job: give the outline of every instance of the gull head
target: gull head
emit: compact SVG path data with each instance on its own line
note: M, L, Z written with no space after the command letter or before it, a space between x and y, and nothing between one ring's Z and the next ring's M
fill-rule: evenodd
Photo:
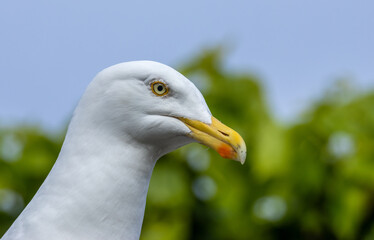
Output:
M90 127L98 129L105 135L108 131L122 139L125 144L139 144L155 151L155 155L161 156L191 142L198 142L216 150L222 157L232 159L244 163L246 156L246 146L241 136L236 132L213 117L202 95L195 85L179 72L170 67L160 63L149 61L132 61L118 64L105 69L98 74L88 87L77 108L74 115Z

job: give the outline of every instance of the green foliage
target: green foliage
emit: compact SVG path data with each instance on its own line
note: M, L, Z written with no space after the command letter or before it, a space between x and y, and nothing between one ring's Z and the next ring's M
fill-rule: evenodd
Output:
M62 140L53 138L37 129L19 127L19 128L0 131L0 236L4 233L22 210L26 203L30 201L42 183L55 162L62 144Z
M239 132L245 140L248 148L247 163L242 166L238 163L223 159L216 153L197 144L191 144L160 159L155 168L150 185L141 240L174 239L374 239L374 93L357 94L344 82L340 82L312 107L306 110L300 122L288 127L281 126L271 117L258 78L247 74L233 74L223 70L221 50L214 49L204 52L180 68L181 72L191 79L201 89L212 112L217 118ZM0 131L0 236L4 233L39 187L55 161L62 143L61 136L54 138L45 134L40 130L21 127Z

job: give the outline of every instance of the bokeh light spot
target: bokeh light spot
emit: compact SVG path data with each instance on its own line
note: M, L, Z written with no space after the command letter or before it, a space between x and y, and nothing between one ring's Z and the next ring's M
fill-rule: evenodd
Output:
M257 217L270 221L276 221L281 219L285 214L287 210L287 206L285 202L282 197L276 196L266 196L268 197L263 197L257 200L254 206L254 212Z
M216 183L214 181L211 177L207 176L203 176L199 177L193 182L192 187L193 192L195 196L199 199L204 201L209 200L213 197L215 196L217 189Z
M351 156L355 151L355 146L354 141L350 134L343 132L337 132L333 134L332 134L329 139L328 146L329 152L334 156L339 159L343 159L345 157Z
M24 207L24 202L22 196L15 192L11 190L5 189L0 189L0 211L4 212L12 216L16 216L21 212Z
M1 142L0 152L1 156L4 160L8 162L12 162L18 159L18 158L21 153L23 146L23 144L18 140L14 134L8 134L4 136Z
M210 164L210 157L209 152L205 149L199 146L195 146L197 147L191 148L187 153L187 157L186 155L188 165L192 170L200 172L205 170L208 169L208 168Z

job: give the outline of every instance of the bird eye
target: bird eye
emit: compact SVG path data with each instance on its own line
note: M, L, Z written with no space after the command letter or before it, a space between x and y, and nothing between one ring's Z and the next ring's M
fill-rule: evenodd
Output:
M167 94L168 93L168 89L166 85L162 82L158 81L156 81L151 84L151 88L154 94L156 94L158 96L163 96Z

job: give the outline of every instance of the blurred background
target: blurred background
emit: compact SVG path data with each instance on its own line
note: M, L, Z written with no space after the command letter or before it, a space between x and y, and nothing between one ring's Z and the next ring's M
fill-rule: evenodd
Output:
M156 166L151 180L141 240L178 239L374 239L374 28L373 1L276 1L190 1L183 3L172 1L71 1L18 1L2 0L0 5L0 237L4 233L36 192L51 168L59 152L73 110L88 83L102 69L118 62L147 59L163 62L182 72L201 90L213 114L241 134L247 143L248 153L245 166L222 158L215 152L197 144L191 144L160 159Z

